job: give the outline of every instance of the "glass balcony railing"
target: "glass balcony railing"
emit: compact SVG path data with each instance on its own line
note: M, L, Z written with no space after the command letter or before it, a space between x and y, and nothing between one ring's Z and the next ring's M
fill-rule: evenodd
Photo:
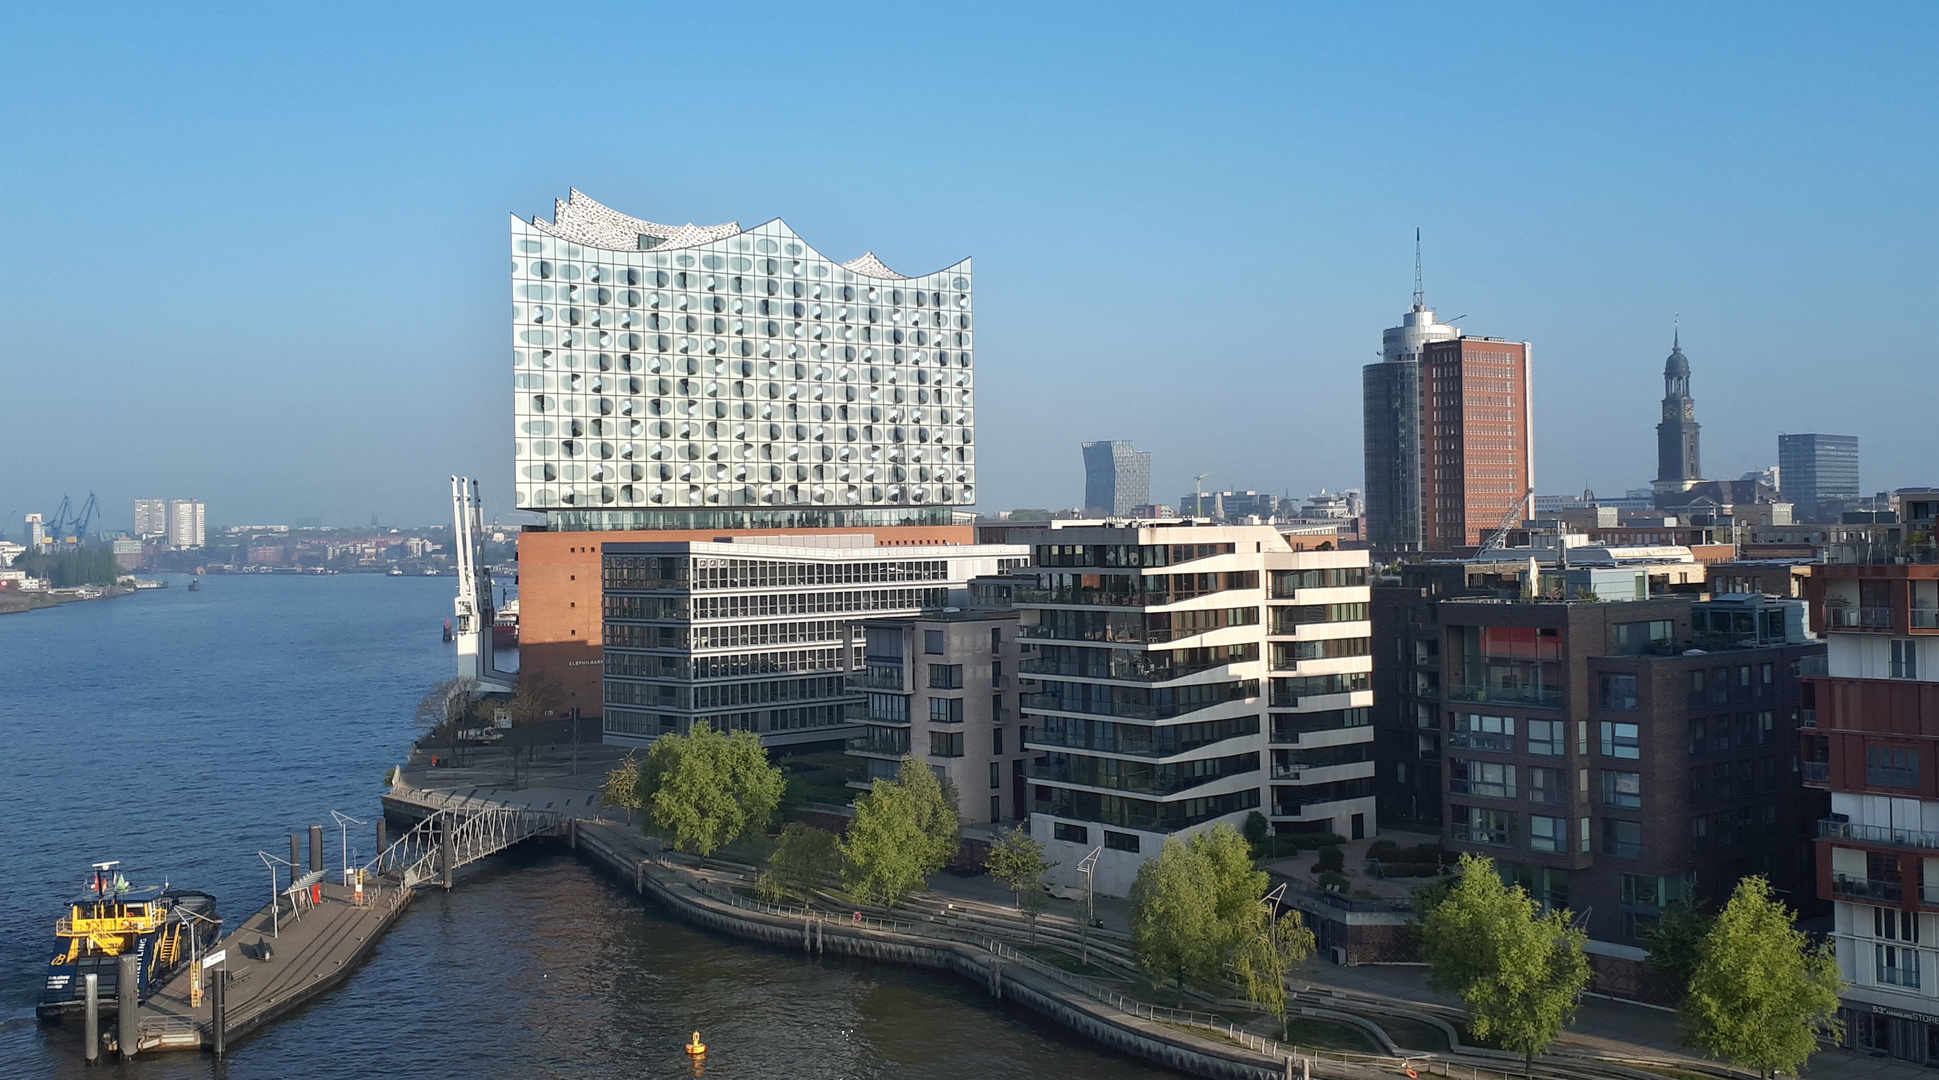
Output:
M1022 605L1036 604L1059 605L1090 605L1132 607L1160 606L1211 595L1234 589L1210 589L1194 591L1142 590L1122 591L1083 587L1055 587L1051 588L1018 588L1014 590L1013 602Z
M1185 715L1218 705L1251 698L1231 698L1156 705L1129 702L1105 701L1043 693L1020 694L1020 705L1024 709L1138 720L1163 720Z
M1804 783L1829 784L1829 762L1817 762L1807 761L1801 763L1801 778Z
M882 666L870 666L857 671L848 672L845 676L846 685L852 689L859 689L900 692L904 690L903 669L899 666L894 667Z
M1020 661L1019 672L1024 675L1154 682L1163 682L1234 664L1249 662L1245 659L1229 657L1188 662L1176 662L1168 652L1149 653L1112 650L1104 663L1075 661L1064 656L1042 655ZM1107 650L1087 650L1099 653Z
M1900 883L1850 877L1843 875L1833 875L1833 891L1835 895L1854 898L1898 902L1902 899L1903 890Z
M1563 692L1559 689L1539 687L1517 687L1450 685L1445 688L1446 697L1449 701L1528 705L1547 708L1560 708L1563 704Z
M1939 850L1939 833L1838 821L1826 819L1819 822L1818 836L1823 839L1852 841L1861 843L1928 850Z
M1910 612L1910 624L1913 629L1939 629L1939 610L1923 609L1915 609Z

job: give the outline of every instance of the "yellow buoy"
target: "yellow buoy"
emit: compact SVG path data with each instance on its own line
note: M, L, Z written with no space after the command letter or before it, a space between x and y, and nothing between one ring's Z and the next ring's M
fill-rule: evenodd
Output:
M696 1057L704 1055L707 1049L706 1045L700 1039L699 1033L696 1030L692 1035L691 1041L687 1044L686 1049L689 1054Z

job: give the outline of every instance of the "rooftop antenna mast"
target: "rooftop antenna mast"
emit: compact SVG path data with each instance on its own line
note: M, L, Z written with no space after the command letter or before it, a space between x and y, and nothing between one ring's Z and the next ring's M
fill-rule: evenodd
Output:
M1424 305L1424 293L1422 279L1421 230L1417 226L1416 235L1416 268L1414 280L1414 295L1413 310L1417 312L1425 310Z

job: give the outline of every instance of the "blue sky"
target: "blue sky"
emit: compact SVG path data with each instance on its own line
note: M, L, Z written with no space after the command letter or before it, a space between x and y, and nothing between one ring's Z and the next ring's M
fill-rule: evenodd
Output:
M0 372L7 387L0 520L97 491L111 526L128 527L135 496L200 496L214 521L441 521L451 472L483 477L488 508L509 510L511 463L506 214L546 214L569 187L655 221L753 224L777 215L837 259L869 249L906 273L976 258L981 507L1068 506L1081 500L1080 440L1125 437L1154 452L1154 497L1174 501L1204 471L1211 485L1303 493L1360 482L1359 370L1410 300L1414 227L1425 230L1428 302L1472 332L1534 341L1538 480L1543 491L1614 491L1648 482L1672 313L1680 310L1712 477L1772 464L1780 431L1858 433L1867 490L1938 481L1927 446L1934 396L1936 100L1932 6L1676 5L1052 5L466 6L7 7L0 81Z

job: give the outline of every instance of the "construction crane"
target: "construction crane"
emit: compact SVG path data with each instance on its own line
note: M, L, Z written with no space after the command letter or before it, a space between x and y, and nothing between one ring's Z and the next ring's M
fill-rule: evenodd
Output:
M1523 520L1523 509L1527 507L1536 489L1531 485L1501 519L1496 527L1477 550L1477 558L1502 546L1508 532Z
M85 543L88 528L99 509L96 495L91 491L79 514L67 524L72 526L71 530L63 535L64 542L78 546Z

